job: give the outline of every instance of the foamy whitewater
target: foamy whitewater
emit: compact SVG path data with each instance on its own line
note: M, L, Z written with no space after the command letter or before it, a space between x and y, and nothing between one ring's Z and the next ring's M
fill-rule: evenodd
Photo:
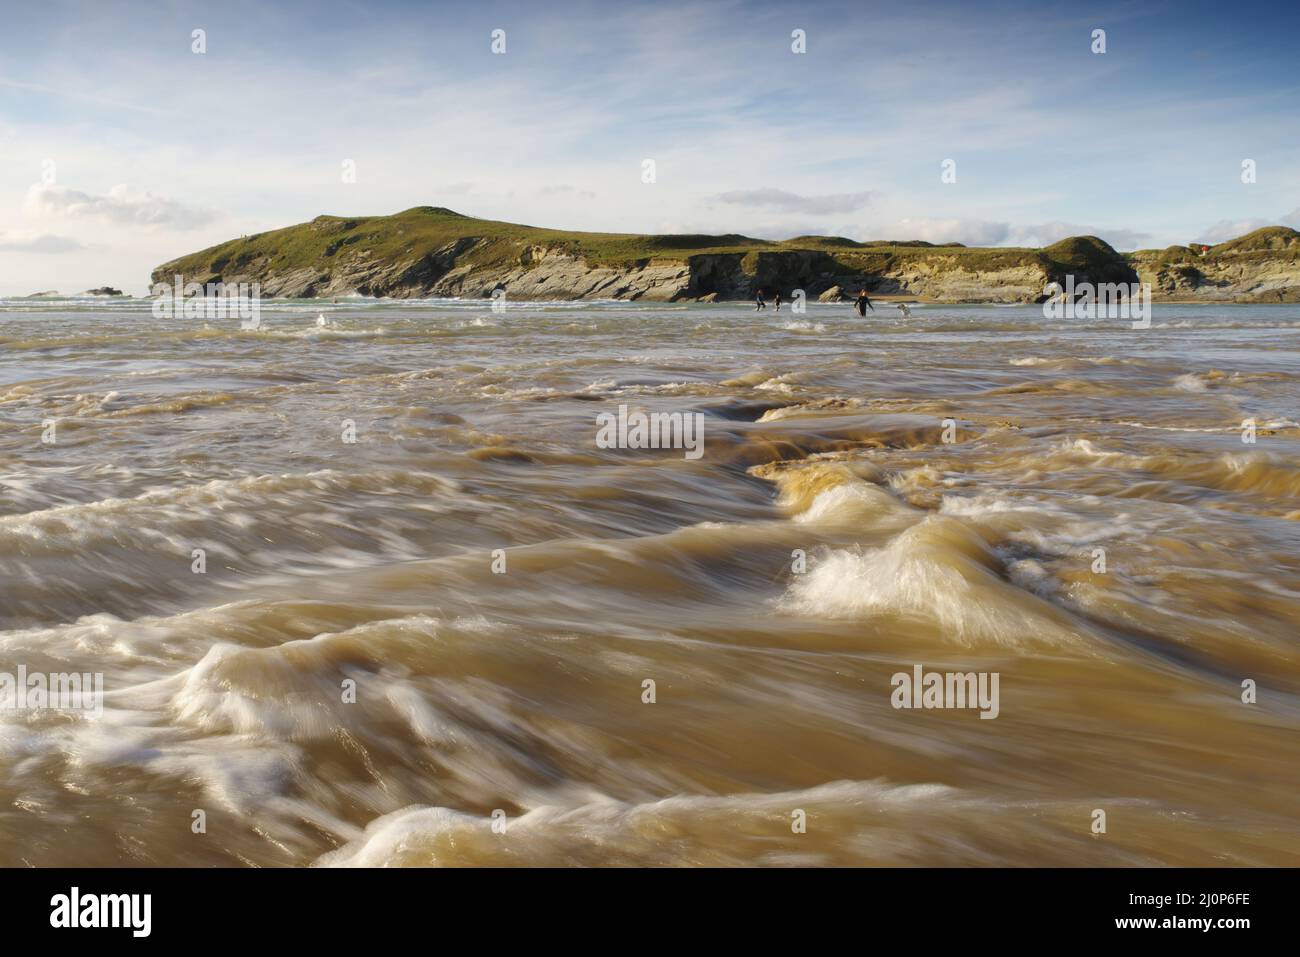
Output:
M1156 306L1150 330L1119 320L1045 320L1039 307L917 306L907 320L886 309L860 320L847 305L755 313L748 304L513 303L502 313L481 302L276 302L263 306L263 329L242 331L237 320L155 320L145 301L0 300L0 672L103 674L102 713L0 708L0 865L1300 865L1300 306ZM997 711L893 706L891 676L914 670L999 674ZM597 445L598 415L628 411L703 414L703 453Z

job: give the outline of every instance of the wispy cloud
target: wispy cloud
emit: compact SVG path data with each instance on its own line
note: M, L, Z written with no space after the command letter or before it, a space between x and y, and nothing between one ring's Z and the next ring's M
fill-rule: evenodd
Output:
M542 187L537 190L538 196L570 196L591 201L596 198L597 194L590 190L585 190L566 184L556 184Z
M1132 250L1147 244L1153 239L1151 233L1125 228L1116 228L1056 221L1033 225L1011 225L1003 244L1021 246L1046 246L1073 236L1091 235L1099 237L1117 249Z
M880 238L904 240L921 240L938 244L953 242L958 242L968 245L997 245L1006 239L1009 227L1007 223L958 218L906 218L882 229Z
M1290 213L1273 220L1254 218L1235 220L1220 220L1198 234L1195 241L1212 245L1236 238L1246 233L1268 226L1280 225L1300 229L1300 207Z
M1067 12L1027 0L1003 0L987 10L956 0L886 1L864 22L846 0L790 5L748 0L660 0L651 16L641 4L567 0L558 6L492 3L493 18L463 13L442 0L422 5L376 0L360 15L354 1L177 0L155 9L67 0L61 6L16 7L1 38L0 219L7 228L59 235L88 245L79 256L0 258L0 285L73 284L61 270L81 269L77 282L126 284L168 258L245 233L301 222L324 212L353 215L441 204L474 216L584 230L738 232L777 239L809 233L986 244L1044 244L1069 233L1092 232L1119 247L1161 245L1266 222L1300 195L1300 127L1291 122L1297 89L1288 37L1300 13L1287 7L1264 20L1206 0L1185 0L1195 11L1170 18L1169 3ZM76 189L24 198L47 158ZM1243 157L1258 160L1259 182L1246 186L1238 179ZM1108 28L1109 53L1090 53L1091 29ZM508 53L491 53L490 29L508 32ZM1062 106L1062 89L1089 106L1087 118ZM956 183L940 182L940 163L950 157L958 164ZM192 53L191 30L207 29L207 53ZM807 53L791 50L792 29L806 30ZM340 182L340 163L355 160L356 182ZM657 183L640 179L646 157L657 162Z
M822 195L805 196L777 188L769 187L751 190L724 192L713 197L711 201L724 204L777 210L784 212L811 215L842 214L861 209L869 204L873 194L869 191Z
M0 251L39 254L58 254L78 251L86 249L84 244L72 238L48 233L27 233L8 231L0 231Z
M98 95L93 92L76 89L57 89L43 84L24 81L0 76L0 86L12 89L44 94L55 97L71 99L119 110L128 110L156 116L179 115L178 111L152 105L135 103Z
M1124 228L1111 228L1059 221L1039 224L1017 224L1009 222L959 218L909 218L881 228L881 238L904 240L922 240L938 244L955 242L979 246L1016 246L1037 247L1046 246L1072 236L1095 235L1118 249L1132 250L1151 240L1151 234Z
M194 229L211 223L217 216L213 211L200 207L189 206L172 199L145 192L134 192L125 184L115 186L105 195L96 195L79 190L51 185L35 184L28 189L27 208L33 214L97 219L111 224L141 226L164 226L180 230Z

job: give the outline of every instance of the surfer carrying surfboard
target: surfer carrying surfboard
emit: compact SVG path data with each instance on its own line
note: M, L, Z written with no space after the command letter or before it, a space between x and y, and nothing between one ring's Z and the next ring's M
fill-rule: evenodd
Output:
M855 308L859 315L865 317L867 308L874 312L874 308L871 303L867 291L865 287L859 289L858 296L855 302Z

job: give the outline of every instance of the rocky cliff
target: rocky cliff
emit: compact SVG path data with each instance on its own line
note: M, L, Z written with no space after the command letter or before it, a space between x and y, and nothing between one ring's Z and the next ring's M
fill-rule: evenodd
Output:
M733 235L643 235L566 232L471 218L441 208L420 207L391 216L355 218L320 216L309 223L238 239L167 263L153 271L153 283L173 283L178 275L187 283L259 283L263 296L301 298L359 295L404 298L448 297L484 298L501 289L513 299L750 299L760 289L781 290L787 297L800 288L810 298L832 298L864 286L877 295L897 295L937 301L990 302L1034 302L1043 299L1045 285L1073 274L1077 283L1151 281L1156 297L1292 301L1300 283L1294 238L1283 242L1267 230L1224 245L1203 253L1184 246L1123 256L1097 237L1075 237L1041 249L972 248L916 242L858 242L836 237L805 236L780 243ZM1267 232L1270 244L1252 239Z
M1128 257L1142 280L1151 284L1154 297L1168 300L1255 303L1300 302L1300 231L1283 227L1267 227L1215 246L1173 246L1163 250L1140 251Z

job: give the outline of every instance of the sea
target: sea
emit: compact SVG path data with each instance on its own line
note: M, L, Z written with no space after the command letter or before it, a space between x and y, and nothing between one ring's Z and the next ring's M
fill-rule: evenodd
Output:
M256 330L233 318L158 318L150 300L0 299L0 866L963 866L1300 865L1300 306L1154 304L1148 325L1117 318L1046 318L1041 307L879 303L862 319L847 304L755 311L752 303L507 302L416 300L266 301ZM101 677L94 705L27 691L70 675Z

